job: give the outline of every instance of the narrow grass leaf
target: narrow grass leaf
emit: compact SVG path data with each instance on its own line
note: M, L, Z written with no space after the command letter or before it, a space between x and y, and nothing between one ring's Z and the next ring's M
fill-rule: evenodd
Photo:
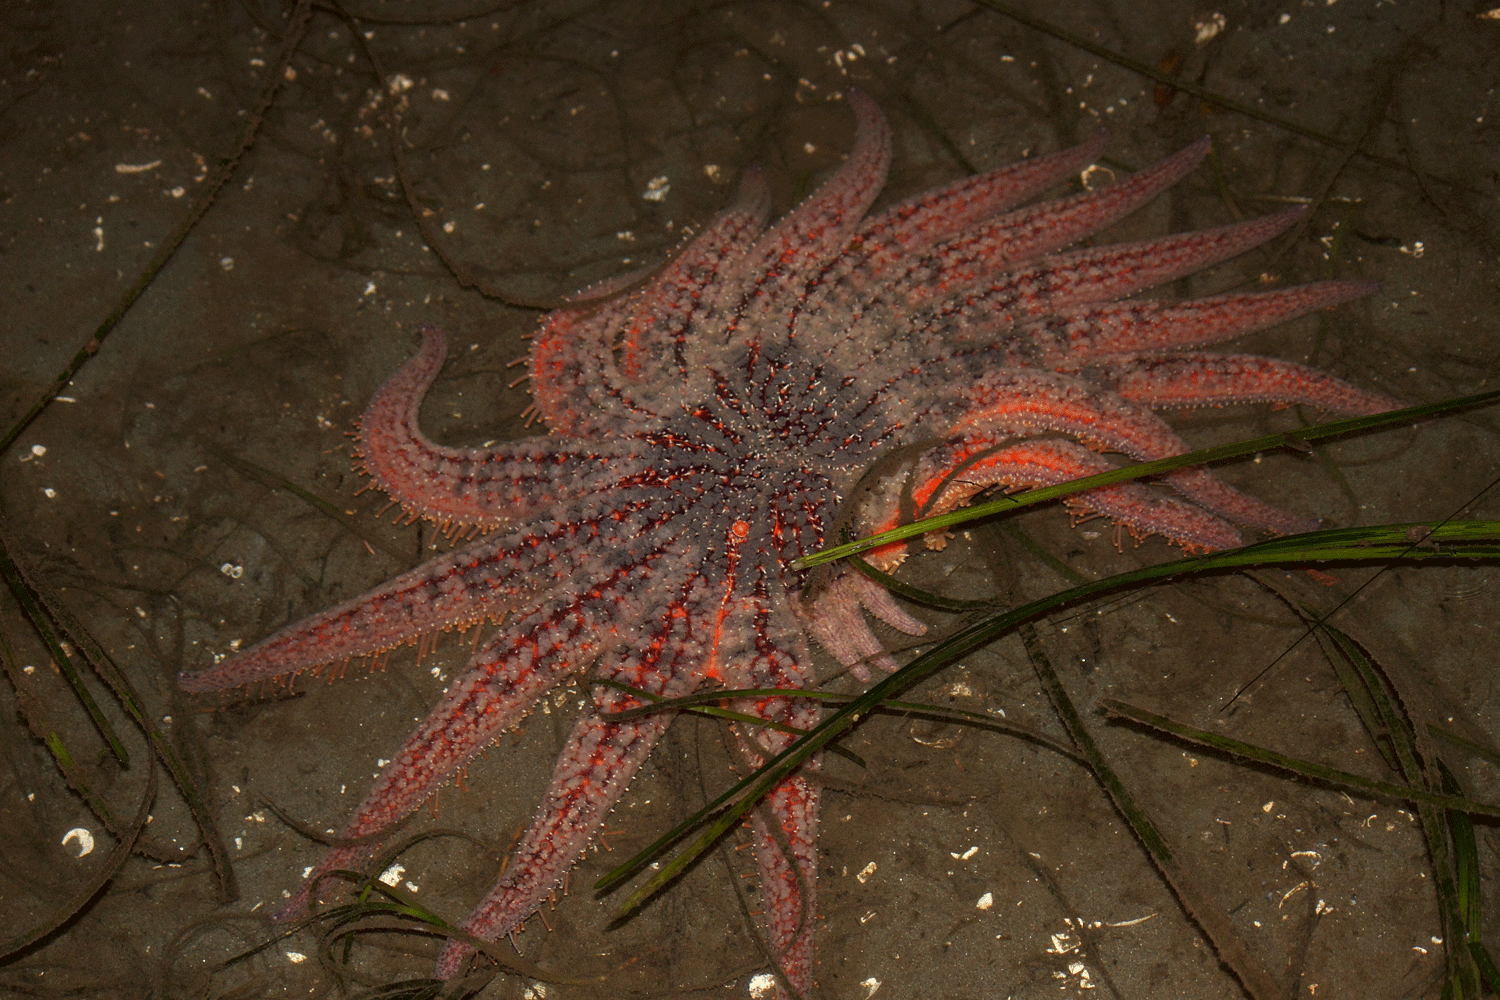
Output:
M1325 622L1318 627L1333 638L1340 652L1359 677L1361 686L1373 704L1381 720L1381 728L1389 740L1397 762L1397 769L1409 784L1425 783L1425 775L1418 758L1411 724L1393 701L1387 680L1361 648L1348 634Z
M940 610L955 612L996 609L997 603L991 600L965 600L949 598L907 584L875 567L857 556L849 556L849 562L858 572L895 594L908 600Z
M1033 627L1027 622L1018 629L1033 667L1059 718L1084 757L1088 766L1174 892L1182 905L1208 937L1220 959L1228 966L1253 1000L1269 1000L1279 992L1268 974L1247 952L1221 908L1203 894L1189 872L1179 863L1165 839L1144 809L1140 807L1106 759L1070 698L1041 646Z
M0 520L0 566L9 580L13 575L22 593L36 599L31 603L56 644L57 632L65 635L82 659L109 688L118 702L142 733L188 805L213 863L221 901L227 902L238 898L238 889L227 849L213 813L170 741L160 729L127 676L45 582L12 550L13 536Z
M1500 994L1500 972L1486 946L1480 940L1470 940L1468 944L1468 949L1477 969L1491 992L1495 994Z
M927 703L889 699L876 707L876 711L908 717L921 717L947 722L954 722L1003 733L1027 740L1075 761L1082 762L1082 757L1075 749L1034 728L982 713ZM614 713L603 713L600 717L613 722L625 721L672 709L695 710L697 706L710 705L726 698L784 697L817 700L830 705L845 705L854 697L844 693L788 688L743 689L701 692L679 698L663 699L656 704ZM614 680L599 679L596 683L646 697L660 698ZM767 721L756 717L747 717L743 721L766 727Z
M119 871L129 858L149 819L157 788L157 774L154 760L148 757L147 780L135 817L110 854L86 878L70 880L75 889L61 903L8 939L0 940L0 963L42 940L75 917Z
M1392 743L1393 738L1387 727L1364 675L1350 660L1348 653L1332 639L1330 628L1321 627L1320 615L1303 605L1298 605L1305 619L1312 625L1326 656L1369 738L1393 771L1400 771L1400 765Z
M1455 885L1459 915L1463 923L1467 940L1482 941L1482 895L1477 845L1472 820L1465 813L1449 810L1447 814L1449 831L1452 839ZM1444 793L1462 796L1462 788L1456 778L1440 759L1437 764Z
M7 549L7 538L0 537L0 574L23 613L48 650L49 654L60 673L68 683L95 727L117 761L122 765L129 765L129 755L123 744L83 681L82 674L63 647L48 615L42 610Z
M1192 727L1113 699L1105 699L1100 704L1109 712L1191 742L1216 749L1232 755L1266 764L1361 796L1412 802L1477 815L1500 818L1500 805L1477 802L1466 797L1431 791L1426 788L1378 780L1303 760Z

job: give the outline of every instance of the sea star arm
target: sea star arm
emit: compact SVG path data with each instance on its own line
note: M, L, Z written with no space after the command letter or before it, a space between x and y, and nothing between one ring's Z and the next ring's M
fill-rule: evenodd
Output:
M871 665L893 672L898 666L865 620L863 612L867 611L887 624L909 635L920 636L925 634L927 626L900 607L888 590L859 572L847 571L833 580L811 599L804 613L809 632L821 647L848 669L859 681L869 681Z
M464 931L490 941L511 933L532 913L576 861L670 721L670 715L658 714L618 723L605 718L606 714L642 707L647 702L636 695L613 689L599 689L596 704L584 710L564 747L540 809L511 858L501 879L463 922ZM764 634L764 595L740 593L748 533L736 521L728 526L723 543L729 557L710 576L697 547L685 543L669 550L665 566L652 568L653 579L672 582L658 585L647 625L624 653L611 656L599 675L666 698L685 696L706 680L731 677L726 660L736 657L737 645ZM449 942L439 959L437 976L446 979L457 973L471 950L465 943Z
M955 309L958 295L966 299L996 273L1014 269L1062 247L1136 210L1196 167L1209 148L1206 138L1119 182L1077 196L1040 203L982 222L927 248L919 238L952 222L956 226L972 217L960 199L941 199L931 210L915 212L914 221L925 227L899 241L881 232L879 222L870 228L871 249L863 249L864 232L851 241L853 248L825 268L819 280L831 286L819 292L823 309L832 306L857 318L835 326L803 320L813 338L825 349L851 342L863 343L875 331L886 329L894 316L910 317L914 311L933 310L940 316ZM971 316L957 322L960 329L974 325ZM957 218L944 218L945 210Z
M777 783L751 815L752 842L761 881L762 906L772 958L792 989L801 997L811 996L816 897L819 788L804 776L818 769L816 757L799 771ZM816 726L821 714L816 702L806 698L765 697L732 701L733 710L793 728L796 732L751 728L741 722L734 726L739 745L751 770L759 767L770 757L787 748L798 736ZM748 679L755 688L807 688L811 680L799 658L781 649L765 648L758 657ZM788 994L778 986L777 1000L786 1000Z
M1081 171L1101 154L1108 140L1108 131L1100 128L1087 142L1047 155L1024 160L911 197L866 220L855 236L860 264L871 278L879 278L886 266L904 256L921 252L985 221ZM851 250L839 259L848 264Z
M778 783L751 816L754 849L761 880L768 937L773 959L799 996L809 997L811 988L816 892L816 847L820 789L798 773ZM773 720L805 730L817 724L817 713L804 707L781 714ZM745 754L751 766L757 766L761 758L749 751ZM778 989L778 1000L786 1000L787 992Z
M250 648L205 671L179 674L179 686L190 692L222 690L385 651L432 633L499 620L520 598L571 582L587 557L587 548L613 527L651 525L670 518L687 502L644 487L631 503L617 504L602 513L586 500L557 512L563 516L485 538L437 557L339 605L283 628Z
M1240 402L1268 402L1313 406L1326 411L1362 415L1386 412L1404 405L1391 397L1358 388L1307 366L1259 356L1179 352L1135 354L1103 359L1096 378L1128 400L1152 407L1190 407Z
M340 840L363 842L333 848L303 882L302 889L275 913L275 920L292 920L305 910L313 884L330 870L353 868L380 848L377 835L412 812L503 731L519 722L542 692L620 642L619 637L597 627L599 621L634 621L655 613L657 591L650 581L666 554L662 549L621 565L590 582L580 581L570 592L551 595L519 621L498 633L470 660L420 726L391 760L339 833Z
M1203 346L1246 334L1373 293L1380 285L1367 281L1327 281L1256 293L1233 293L1186 301L1136 300L1078 307L1020 327L1009 340L1019 341L1027 351L1028 363L1071 371L1095 357Z
M656 409L641 382L644 376L673 368L686 375L683 343L688 331L702 324L715 302L705 291L763 229L770 204L769 190L759 170L752 167L743 175L737 199L636 292L601 303L567 307L547 315L535 337L529 371L534 405L554 433L601 438L617 432L624 417L649 415ZM640 278L632 275L630 281L609 286L606 291L622 290Z
M952 297L935 308L927 328L945 338L990 336L1076 306L1119 298L1190 274L1249 250L1285 230L1306 212L1302 205L1266 216L1217 228L1046 256L1009 272L982 287Z
M619 453L622 448L608 443L568 445L541 437L526 438L485 449L438 446L421 432L417 423L423 397L442 366L447 351L443 335L435 326L424 326L422 348L377 391L360 422L357 453L375 484L400 503L412 519L427 518L450 530L464 524L490 529L514 519L534 514L560 501L607 487L610 472L599 459Z
M982 283L984 278L1065 246L1133 212L1192 171L1206 154L1210 144L1206 137L1162 161L1119 182L1077 196L1045 202L1004 215L950 239L910 261L896 283L912 307L934 299L940 299Z
M629 321L634 304L628 288L649 278L651 271L647 268L600 282L574 297L582 301L547 313L534 337L528 363L528 377L534 410L555 435L596 438L606 436L627 412L610 352L620 331Z
M716 280L742 256L764 228L770 208L770 192L760 169L752 166L743 174L736 199L643 291L642 302L622 334L620 370L632 382L673 369L686 376L685 340L704 323L717 304L711 290Z
M478 541L414 568L363 594L282 629L235 656L205 671L179 673L178 684L189 693L224 690L351 659L380 653L433 632L467 628L504 615L506 598L521 592L523 585L509 579L516 572L547 572L547 562L534 557L548 550L529 546L508 550L498 537Z
M812 195L765 232L750 251L726 276L733 296L723 301L730 339L752 345L790 337L813 289L819 284L823 262L837 255L858 228L863 214L878 195L884 183L891 154L891 132L875 101L856 89L848 91L848 103L856 118L857 140L844 165Z
M873 301L886 294L914 258L938 244L980 224L1074 174L1098 157L1108 139L1107 130L1101 129L1089 140L1067 150L1014 163L907 199L865 220L837 255L824 262L807 291L808 299L796 322L812 338L846 337L861 324L847 321L833 329L818 329L814 317L834 311L856 319L869 309Z
M565 744L534 820L513 852L499 881L461 923L463 931L488 941L513 933L537 908L579 858L672 719L668 712L623 722L610 722L602 716L641 707L647 703L637 696L612 689L599 689L596 703L581 714ZM600 674L667 698L689 695L702 679L690 663L704 648L704 620L689 610L704 582L684 566L680 590L626 656ZM447 980L458 973L473 949L460 941L450 941L440 954L435 975Z
M948 430L980 447L996 442L1002 435L1048 431L1063 432L1103 448L1148 460L1186 453L1188 446L1145 406L1190 406L1236 402L1300 403L1334 411L1363 414L1381 412L1400 406L1395 400L1356 388L1306 366L1254 356L1216 355L1187 352L1172 354L1144 354L1104 359L1106 378L1095 374L1086 385L1060 374L1009 368L983 376L973 387L957 391L962 415ZM1168 473L1166 480L1190 498L1229 519L1286 535L1314 529L1317 521L1287 513L1237 491L1200 467ZM1119 396L1092 387L1113 385Z

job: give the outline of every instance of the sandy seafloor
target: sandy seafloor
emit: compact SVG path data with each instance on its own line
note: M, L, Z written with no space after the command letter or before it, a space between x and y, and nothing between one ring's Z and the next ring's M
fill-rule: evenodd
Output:
M1231 345L1311 364L1414 403L1492 388L1500 359L1498 21L1473 2L1022 3L1027 11L1149 66L1171 60L1209 91L1336 140L1328 143L1152 85L1134 72L973 3L818 2L358 4L364 32L398 93L415 188L449 251L490 288L538 302L662 257L727 201L743 168L762 164L784 209L838 163L853 139L841 92L857 84L883 104L897 136L887 199L1111 129L1107 168L1134 169L1212 132L1229 198L1205 168L1109 234L1129 239L1215 224L1308 200L1314 211L1291 236L1167 291L1176 295L1335 276L1379 279L1377 295ZM318 11L254 144L200 224L75 380L0 458L10 541L113 657L203 782L234 860L240 898L223 904L201 849L172 866L136 857L67 926L0 967L0 994L42 997L323 997L340 989L302 934L224 968L224 960L273 936L261 920L320 852L261 802L321 828L335 828L463 660L464 643L393 655L386 670L232 699L185 698L171 679L424 559L432 529L392 525L351 467L346 434L375 388L414 348L419 323L441 324L455 350L421 418L434 438L467 445L524 434L525 385L509 387L538 313L462 287L425 247L395 178L372 70L345 22ZM1106 696L1344 769L1390 778L1324 657L1283 604L1246 576L1226 576L1136 592L1039 622L1039 638L1121 774L1282 997L1435 997L1443 959L1430 864L1411 812L1248 767L1104 721L1094 708ZM1241 993L1086 771L1062 756L999 733L877 717L847 740L867 766L830 761L824 811L816 977L820 997L1238 997ZM0 388L11 425L114 307L241 135L278 51L283 4L10 3L0 15ZM499 975L485 997L745 996L758 956L732 886L748 869L735 838L623 927L584 886L729 781L719 724L679 720L543 928L534 921L518 940L537 977ZM1334 619L1396 678L1413 718L1489 743L1497 730L1495 566L1447 564L1381 571L1341 567L1327 586L1296 570L1265 577L1325 608L1353 594ZM1223 468L1225 477L1262 497L1336 526L1499 515L1496 411L1485 410ZM415 823L469 834L423 842L402 860L418 899L454 920L482 895L539 793L581 693L574 687L501 741ZM16 688L1 686L0 914L13 934L42 919L102 865L114 843L19 720ZM90 682L133 753L129 769L114 766L12 603L2 617L24 696L44 708L90 782L127 817L146 788L148 753L106 692ZM954 596L1030 600L1068 583L1011 534L985 526L908 565L909 578ZM934 677L914 695L1061 733L1015 636ZM1037 546L1086 579L1174 556L1159 539L1117 552L1108 529L1049 509L1015 522ZM1315 414L1248 406L1168 416L1200 446L1297 426ZM356 949L357 983L428 976L437 941L396 935ZM171 784L161 775L148 831L161 853L190 848L199 837ZM1490 767L1447 746L1442 757L1473 796L1497 797ZM1494 834L1479 828L1484 898L1493 903ZM75 827L96 838L88 856L62 837Z

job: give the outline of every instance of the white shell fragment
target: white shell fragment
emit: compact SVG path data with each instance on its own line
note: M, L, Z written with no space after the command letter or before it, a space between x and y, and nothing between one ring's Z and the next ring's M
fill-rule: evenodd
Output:
M77 827L66 832L61 841L62 845L67 846L73 841L77 840L78 852L76 856L80 858L89 854L94 850L95 842L91 831L85 828Z

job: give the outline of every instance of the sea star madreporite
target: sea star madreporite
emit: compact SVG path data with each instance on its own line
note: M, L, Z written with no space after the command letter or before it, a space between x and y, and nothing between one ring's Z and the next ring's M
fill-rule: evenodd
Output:
M916 513L953 509L987 487L1050 484L1110 468L1098 450L1151 459L1188 450L1151 408L1256 401L1296 402L1348 413L1378 412L1396 404L1303 366L1261 357L1185 351L1369 293L1369 282L1332 282L1182 302L1118 299L1242 253L1281 232L1301 214L1295 209L1231 226L1134 243L1055 253L1139 206L1190 172L1207 151L1206 140L1103 190L1010 210L1094 161L1105 138L938 188L865 218L884 181L891 148L886 120L869 97L850 91L859 137L845 165L819 191L767 230L768 188L751 169L735 202L637 290L627 277L545 317L531 353L531 392L551 433L480 450L441 447L416 429L419 404L445 358L442 335L425 327L421 351L380 389L361 422L358 441L366 472L413 516L484 535L180 683L191 692L222 689L387 650L435 631L505 619L386 768L339 835L359 845L333 848L278 916L301 914L314 879L368 859L380 832L412 811L527 711L546 689L578 671L671 698L702 688L807 688L813 684L808 635L863 679L870 663L891 666L863 613L914 635L923 630L882 588L849 571L813 588L788 564L843 530L867 534ZM489 941L514 931L561 882L670 721L664 714L613 722L603 716L646 703L628 692L596 685L562 752L542 805L496 886L462 927ZM811 989L818 789L797 774L778 785L752 822L770 946L792 990ZM1074 501L1138 533L1160 533L1190 549L1238 545L1232 521L1284 533L1311 523L1257 502L1197 468L1163 477L1185 500L1137 483L1086 492ZM819 710L805 698L737 698L734 709L797 729L815 724ZM751 764L787 746L790 733L736 727ZM439 959L438 976L454 976L471 949L451 941ZM891 564L905 551L891 546L875 556Z

